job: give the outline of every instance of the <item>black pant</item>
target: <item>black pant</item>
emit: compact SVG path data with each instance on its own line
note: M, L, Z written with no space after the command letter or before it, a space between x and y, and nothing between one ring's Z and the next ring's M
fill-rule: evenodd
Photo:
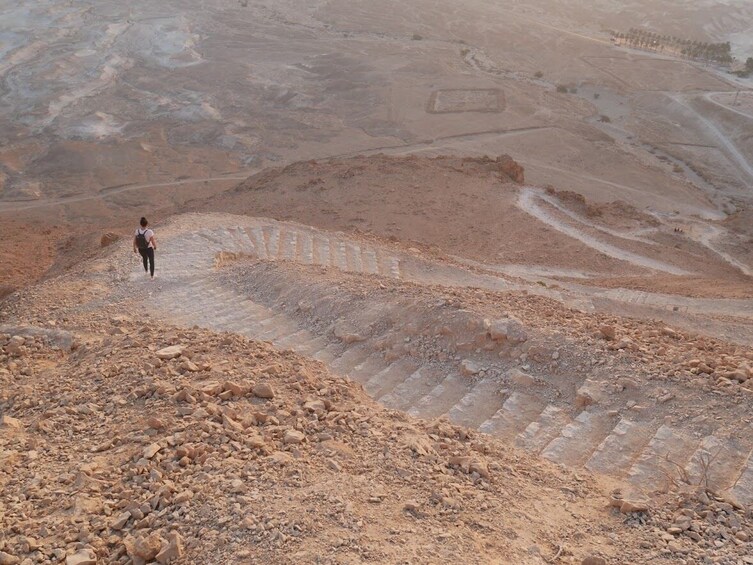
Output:
M145 271L150 271L151 276L154 276L155 262L155 258L154 249L150 247L146 249L139 249L139 252L142 258Z

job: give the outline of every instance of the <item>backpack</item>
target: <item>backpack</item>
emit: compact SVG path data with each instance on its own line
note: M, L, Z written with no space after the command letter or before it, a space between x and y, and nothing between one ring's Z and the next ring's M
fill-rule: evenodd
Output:
M146 235L146 229L143 233L139 230L137 231L136 240L137 246L139 250L147 250L149 243L146 238L145 233Z

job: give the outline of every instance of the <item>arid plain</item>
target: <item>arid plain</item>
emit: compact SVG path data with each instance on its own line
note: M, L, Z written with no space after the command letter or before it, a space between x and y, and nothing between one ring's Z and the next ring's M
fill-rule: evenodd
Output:
M752 57L753 5L744 0L654 1L322 1L0 2L0 501L0 563L191 563L749 563L753 545L753 427L749 412L753 370L753 81L704 63L614 46L610 33L636 27L701 41L730 43L735 57ZM157 279L145 278L131 248L132 229L143 214L158 232Z

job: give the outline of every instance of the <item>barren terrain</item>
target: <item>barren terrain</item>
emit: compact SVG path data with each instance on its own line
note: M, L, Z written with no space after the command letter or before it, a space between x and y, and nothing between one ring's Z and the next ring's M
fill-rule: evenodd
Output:
M577 1L438 1L248 0L21 3L0 0L0 506L0 565L195 563L657 563L750 564L753 550L753 245L753 81L696 62L615 46L609 32L636 27L708 42L730 41L735 57L750 57L753 10L745 0ZM145 275L132 247L133 228L143 214L157 233L156 280Z

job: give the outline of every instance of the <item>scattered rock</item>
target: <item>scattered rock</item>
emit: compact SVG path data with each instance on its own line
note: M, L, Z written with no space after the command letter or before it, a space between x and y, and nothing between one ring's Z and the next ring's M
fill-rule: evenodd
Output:
M241 385L231 381L227 381L222 385L224 391L229 392L234 396L238 397L242 396L247 392L247 388Z
M514 369L509 372L511 384L512 383L522 387L529 387L535 385L535 380L532 376L525 373L517 369Z
M135 539L131 538L127 538L125 543L128 554L134 561L134 565L137 563L137 559L143 562L154 559L160 551L162 547L162 540L158 534L154 533L149 535Z
M259 398L268 399L272 399L276 396L274 390L270 384L266 383L259 383L253 386L252 391L253 395Z
M575 407L578 409L582 409L594 404L595 400L591 392L586 390L579 390L576 395L575 402Z
M610 325L603 325L599 327L599 331L601 335L605 340L612 341L616 340L616 330L614 326Z
M101 247L106 247L116 242L120 239L119 235L111 232L107 232L101 236L100 243Z
M524 327L522 323L516 319L512 318L504 318L488 322L488 335L492 340L500 342L508 342L513 345L527 341L528 337Z
M158 563L165 565L170 563L182 557L184 552L183 545L183 541L179 533L174 531L167 534L167 541L163 543L159 552L155 557Z
M143 450L143 458L150 459L154 457L155 454L161 450L161 446L156 443L152 443Z
M96 556L92 550L86 549L81 549L76 554L70 555L66 557L65 565L96 565L97 561Z
M172 345L159 350L155 353L157 357L162 360L168 360L179 357L184 353L185 347L181 345Z
M149 417L147 420L147 425L151 428L156 430L160 430L165 428L166 427L163 421L156 417Z
M15 418L5 415L0 418L0 427L6 427L14 429L21 429L22 425L21 421Z
M357 343L365 340L365 338L352 328L344 323L339 323L335 325L334 332L335 337L347 344Z
M125 525L131 517L130 511L125 511L120 513L110 525L111 529L116 530L122 530Z
M0 565L16 565L20 564L21 560L17 557L7 553L3 551L0 551Z
M472 376L477 374L481 371L481 367L474 362L467 359L461 360L461 371L464 376Z
M320 399L310 400L304 403L304 409L310 412L317 413L322 413L327 410L326 405L323 400Z
M291 429L287 429L284 435L283 443L288 444L298 444L302 443L305 439L305 435L301 432L297 430Z

